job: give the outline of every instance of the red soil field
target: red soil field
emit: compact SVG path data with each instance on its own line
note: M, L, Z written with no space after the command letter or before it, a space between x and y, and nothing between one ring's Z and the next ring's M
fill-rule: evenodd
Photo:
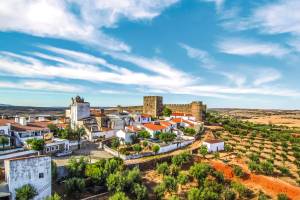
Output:
M289 184L279 179L262 175L258 175L251 173L246 169L245 170L245 166L241 166L249 175L247 179L241 179L235 178L232 170L230 166L223 163L224 162L216 161L211 161L212 166L217 170L223 172L225 177L229 179L233 179L237 180L251 188L260 189L264 191L267 194L273 197L273 198L277 196L277 194L282 193L283 193L287 194L290 199L295 200L300 200L300 187L297 187Z

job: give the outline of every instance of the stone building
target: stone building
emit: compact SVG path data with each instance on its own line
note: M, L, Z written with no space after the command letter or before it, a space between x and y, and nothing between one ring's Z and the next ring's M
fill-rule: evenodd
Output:
M163 97L161 96L144 96L143 107L143 112L144 114L148 114L154 117L157 117L161 115L163 110Z
M89 103L84 101L84 99L79 96L74 97L76 98L72 98L72 99L70 107L70 114L71 128L74 129L78 126L78 121L82 119L90 117L90 105Z
M45 156L33 156L31 157L25 157L13 159L6 160L4 161L5 171L5 178L10 194L10 199L14 200L16 197L16 189L21 187L27 184L31 184L36 190L38 194L33 200L44 200L46 197L51 195L51 157Z

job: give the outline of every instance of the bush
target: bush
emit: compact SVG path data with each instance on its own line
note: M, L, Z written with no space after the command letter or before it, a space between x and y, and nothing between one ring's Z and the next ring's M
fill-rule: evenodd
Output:
M168 132L164 132L160 134L159 137L160 140L166 143L171 142L176 138L176 134Z
M118 192L119 192L123 191L126 185L126 177L120 172L115 172L117 173L111 174L109 175L106 180L106 184L109 191Z
M186 163L190 161L191 157L191 154L187 152L183 152L185 153L182 153L178 155L173 156L172 159L172 163L177 166L181 166Z
M209 164L201 163L198 163L194 164L194 165L190 167L189 172L198 182L199 186L201 184L211 171L211 166L207 165Z
M233 191L229 189L227 189L225 190L223 196L224 194L224 200L235 200L236 198L236 193Z
M34 199L34 197L38 195L37 190L30 184L26 184L21 187L16 189L15 192L16 190L16 200L30 200Z
M129 200L129 199L124 192L115 192L117 193L113 193L115 194L108 199L110 200Z
M177 178L177 182L181 185L185 185L189 180L189 178L185 173L181 172L180 172Z
M277 200L288 200L289 199L287 195L283 193L281 193L277 195Z
M29 139L26 141L27 143L31 148L32 149L38 151L42 151L44 148L45 143L43 139L42 139L32 138L34 139Z
M113 149L117 149L120 145L120 142L118 138L112 138L111 141L111 146Z
M196 188L192 188L188 193L188 200L195 200L202 199L201 196L201 191L200 190Z
M56 193L54 193L54 195L48 197L44 200L62 200L62 198Z
M288 168L286 167L280 167L278 168L281 173L283 176L287 176L290 175L290 172Z
M259 163L259 155L257 154L252 153L249 155L249 159L254 162Z
M260 167L259 164L255 163L257 162L251 161L248 163L248 167L251 172L259 172L260 171Z
M76 178L71 178L66 180L65 183L65 189L68 195L74 194L74 193L78 192L78 193L83 191L85 188L85 183L84 179L78 178L74 177Z
M142 130L138 132L138 137L141 138L150 138L150 133L149 132L145 130Z
M245 174L243 171L243 170L240 166L236 165L234 165L233 168L234 175L239 177L243 177Z
M142 151L142 147L138 144L134 144L136 145L133 145L133 150L137 152L138 153Z
M274 171L274 167L272 163L268 162L264 162L266 161L262 162L261 162L260 166L261 170L261 172L267 175L272 175Z
M144 185L139 184L135 183L133 186L133 194L134 194L136 198L134 199L139 200L147 199L148 196L147 189Z
M157 164L156 169L156 171L160 174L164 175L168 175L169 173L169 166L167 162L164 162L160 164Z
M169 192L173 192L177 191L177 182L175 178L171 176L165 176L163 180L163 185L164 183L165 189Z
M170 164L169 171L169 175L172 176L176 177L179 173L179 169L180 171L179 167L173 164L171 166Z
M154 191L156 199L162 199L164 195L165 189L166 189L164 184L161 183L161 184L155 186Z

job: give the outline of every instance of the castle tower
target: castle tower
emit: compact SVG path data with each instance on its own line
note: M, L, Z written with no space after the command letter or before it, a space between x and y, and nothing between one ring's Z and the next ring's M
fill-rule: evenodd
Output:
M161 96L144 96L143 109L143 113L148 114L154 117L157 117L161 115L163 110L163 97Z
M203 113L202 102L200 101L193 101L191 104L191 114L195 117L197 121L201 121L203 120L203 116L201 115L203 115L202 111Z

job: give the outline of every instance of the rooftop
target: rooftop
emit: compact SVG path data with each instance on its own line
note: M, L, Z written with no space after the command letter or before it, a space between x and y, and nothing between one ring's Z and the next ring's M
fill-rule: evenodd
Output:
M165 129L167 127L164 126L151 123L145 123L147 124L143 124L143 126L151 130L156 131Z

